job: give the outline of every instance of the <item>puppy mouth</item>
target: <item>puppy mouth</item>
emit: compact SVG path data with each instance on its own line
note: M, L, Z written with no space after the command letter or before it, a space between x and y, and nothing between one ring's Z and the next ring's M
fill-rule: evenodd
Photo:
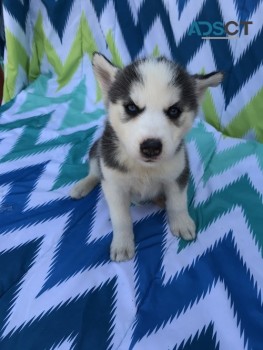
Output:
M152 157L150 158L142 158L142 161L145 163L156 163L159 159L159 157Z

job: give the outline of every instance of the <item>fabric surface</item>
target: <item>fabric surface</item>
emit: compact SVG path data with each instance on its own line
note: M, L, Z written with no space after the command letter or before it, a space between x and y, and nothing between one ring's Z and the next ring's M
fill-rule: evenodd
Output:
M119 264L109 261L109 250L112 232L108 209L99 185L84 199L75 202L68 195L72 183L87 173L86 151L100 134L105 116L101 104L89 103L86 98L87 90L96 98L96 91L86 75L82 80L73 79L70 84L58 91L56 78L41 75L33 84L0 110L0 255L0 346L1 350L20 349L122 349L178 349L182 350L247 349L261 350L263 341L262 274L263 146L257 142L226 138L198 118L187 138L191 168L191 179L189 189L189 211L196 223L198 232L196 241L187 244L170 233L165 213L154 205L132 206L132 212L136 241L136 257L131 261Z
M263 342L262 271L263 236L262 225L263 201L263 145L254 141L223 136L203 119L228 135L262 141L262 19L263 1L233 0L226 2L215 0L157 0L3 0L6 45L5 58L5 104L0 111L0 350L59 349L101 350L108 349L241 350L246 349L261 350ZM139 56L164 54L179 61L193 73L218 69L226 71L226 78L222 86L210 90L205 96L203 108L187 138L191 168L189 191L189 209L197 227L197 239L190 244L171 236L165 212L151 204L131 207L136 241L135 259L125 263L114 263L109 260L109 249L112 236L112 228L107 205L99 185L83 200L73 201L68 195L73 183L87 174L86 153L103 129L105 114L99 89L93 75L90 59L93 50L99 50L120 66ZM188 33L192 22L209 21L252 20L248 35L244 36L244 27L238 39L209 41Z
M7 47L6 58L6 68L5 101L10 100L26 85L37 77L40 72L52 72L56 75L60 88L66 85L82 67L86 56L98 49L119 65L125 64L140 56L165 54L186 66L192 73L209 72L217 69L225 71L225 80L220 88L210 90L206 95L203 105L204 118L211 124L228 135L263 141L263 129L262 116L263 104L262 91L263 71L262 67L263 25L263 0L232 0L228 1L210 0L79 0L22 0L3 0ZM218 22L227 23L231 21L239 22L250 21L247 36L244 25L238 26L232 24L228 27L231 32L238 30L235 40L205 40L200 37L207 32L207 26ZM199 30L191 27L194 22L200 23ZM209 24L200 24L205 21Z

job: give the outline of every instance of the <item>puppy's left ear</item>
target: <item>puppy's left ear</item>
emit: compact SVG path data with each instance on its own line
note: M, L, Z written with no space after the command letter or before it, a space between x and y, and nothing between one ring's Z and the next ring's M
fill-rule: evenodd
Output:
M118 70L118 68L111 63L108 59L101 54L97 52L96 51L93 55L92 63L95 74L95 75L102 90L103 97L105 102L107 103L108 99L108 93L111 85L115 79L115 76Z
M216 71L218 72L213 72L209 74L201 75L198 74L194 75L194 76L196 83L196 90L199 102L201 100L204 95L205 92L208 87L215 87L217 86L223 81L224 75L222 72Z

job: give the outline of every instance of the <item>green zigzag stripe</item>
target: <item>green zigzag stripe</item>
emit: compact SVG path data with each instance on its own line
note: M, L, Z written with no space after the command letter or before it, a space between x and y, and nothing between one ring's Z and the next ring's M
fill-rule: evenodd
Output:
M45 53L49 62L53 67L57 77L58 84L60 89L69 83L80 64L84 54L88 54L91 59L91 57L93 52L98 50L90 28L83 12L82 13L78 30L68 56L64 64L61 61L56 51L45 35L42 16L40 13L36 22L34 30L34 44L32 50L32 56L30 61L29 78L31 81L36 79L40 74L40 63L42 60ZM97 83L97 101L101 100L101 92Z
M15 160L31 156L31 155L40 154L68 144L72 146L66 158L62 164L57 178L52 189L55 189L70 183L85 176L88 170L87 165L82 163L83 158L87 152L94 134L96 127L91 128L87 130L77 132L67 135L60 136L53 140L41 143L36 143L43 129L47 124L51 117L52 113L49 114L38 116L34 118L27 118L4 124L0 126L0 130L4 131L24 127L24 131L17 141L12 150L1 159L0 163L4 163L11 160Z
M81 62L82 57L86 52L91 57L92 53L97 50L97 47L84 13L82 13L79 28L69 54L64 64L61 61L53 46L51 44L47 38L44 31L42 15L40 13L39 15L34 28L34 40L35 44L31 61L30 70L30 79L33 80L40 74L40 63L45 52L48 60L53 67L57 76L58 83L60 89L70 81Z
M258 92L251 100L234 118L226 127L222 128L220 118L217 113L215 107L212 96L208 89L206 93L202 105L206 121L224 134L228 136L233 136L237 138L243 138L247 132L255 126L255 132L256 138L259 142L263 142L263 123L259 124L259 115L262 108L263 93L263 89L260 89Z
M204 230L212 223L222 216L228 214L233 208L238 206L244 209L244 218L248 225L259 249L263 257L263 246L262 223L261 217L255 213L255 206L259 211L263 212L263 206L262 199L258 192L253 188L247 175L245 175L240 178L224 188L224 189L215 192L204 202L193 208L193 205L190 205L189 211L194 220L197 224L197 228L199 232ZM177 251L184 249L189 243L181 239ZM193 186L191 186L190 198L194 196L192 192ZM253 206L249 205L253 202ZM203 215L204 211L206 215Z
M227 149L223 151L217 153L217 141L213 133L209 132L205 127L205 125L201 120L196 127L194 133L189 133L186 139L188 143L193 140L196 141L196 147L204 167L205 172L202 179L206 183L210 178L212 176L218 175L229 169L247 157L251 156L255 156L260 169L263 171L263 145L256 142L251 141L243 142Z
M59 130L62 130L66 128L73 127L93 121L97 119L103 115L105 111L101 109L97 109L93 112L87 113L83 111L85 107L85 102L87 94L87 91L85 83L85 79L82 79L73 91L67 94L57 97L47 97L46 95L49 77L49 76L40 75L32 84L31 87L32 90L30 94L27 94L27 97L24 103L20 107L18 114L27 112L32 111L32 105L34 110L43 107L47 107L54 104L68 103L68 109L66 114L63 119L61 124Z
M15 94L15 89L17 77L18 75L19 67L22 67L27 74L29 67L29 58L24 48L14 35L7 29L5 29L6 40L7 52L7 62L5 68L5 80L3 96L3 101L7 102L13 98Z
M247 157L251 156L255 156L257 158L257 162L261 171L263 171L263 145L255 142L249 141L250 142L241 143L235 146L221 152L215 153L203 177L203 180L205 184L209 179L212 176L218 175L229 169L234 166Z
M112 56L112 63L117 66L119 67L123 67L123 63L121 59L120 55L117 49L117 47L114 41L112 34L112 30L109 30L109 31L106 36L106 41L108 45L109 50Z
M227 135L235 135L235 137L241 138L254 126L256 126L255 131L256 137L258 141L263 142L263 121L259 125L259 119L261 115L262 111L263 102L263 89L261 89L252 99L236 116L227 126L223 131Z
M195 130L194 134L191 131L187 134L186 139L187 142L194 141L198 152L200 157L203 164L204 170L208 165L214 154L216 150L217 141L213 133L208 131L205 126L205 124L201 121L196 125Z
M211 94L209 90L210 89L208 89L205 94L202 104L202 108L205 116L206 121L211 125L215 127L216 129L220 131L221 130L220 119L216 111L214 102Z
M109 30L106 36L106 41L108 45L109 50L112 56L112 63L119 67L123 67L124 65L119 52L115 43L114 38L113 40L112 30ZM157 44L154 48L154 49L151 56L156 57L160 56L160 52Z
M259 112L262 108L263 93L263 89L259 90L258 92L251 100L235 117L225 128L222 128L220 116L217 113L210 89L208 89L203 100L202 104L202 108L204 112L205 118L208 123L213 126L219 131L228 136L232 136L239 138L243 138L247 132L255 126L256 126L255 131L256 139L261 142L263 142L263 122L261 128L259 125ZM205 73L204 69L202 69L201 74Z

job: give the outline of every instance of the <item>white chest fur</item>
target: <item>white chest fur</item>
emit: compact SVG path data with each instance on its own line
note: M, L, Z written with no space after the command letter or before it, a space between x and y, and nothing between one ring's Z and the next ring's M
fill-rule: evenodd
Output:
M162 181L159 177L151 176L147 174L143 175L145 176L139 177L135 176L130 178L127 184L130 189L131 199L134 202L141 202L150 200L154 199L162 194L164 190Z
M103 167L103 173L105 176L105 180L111 182L114 187L117 185L119 190L130 194L132 202L139 202L151 200L163 194L165 184L175 180L181 173L185 165L185 155L184 151L180 151L172 160L162 162L153 166L135 165L127 172L121 172L117 170L106 167Z

